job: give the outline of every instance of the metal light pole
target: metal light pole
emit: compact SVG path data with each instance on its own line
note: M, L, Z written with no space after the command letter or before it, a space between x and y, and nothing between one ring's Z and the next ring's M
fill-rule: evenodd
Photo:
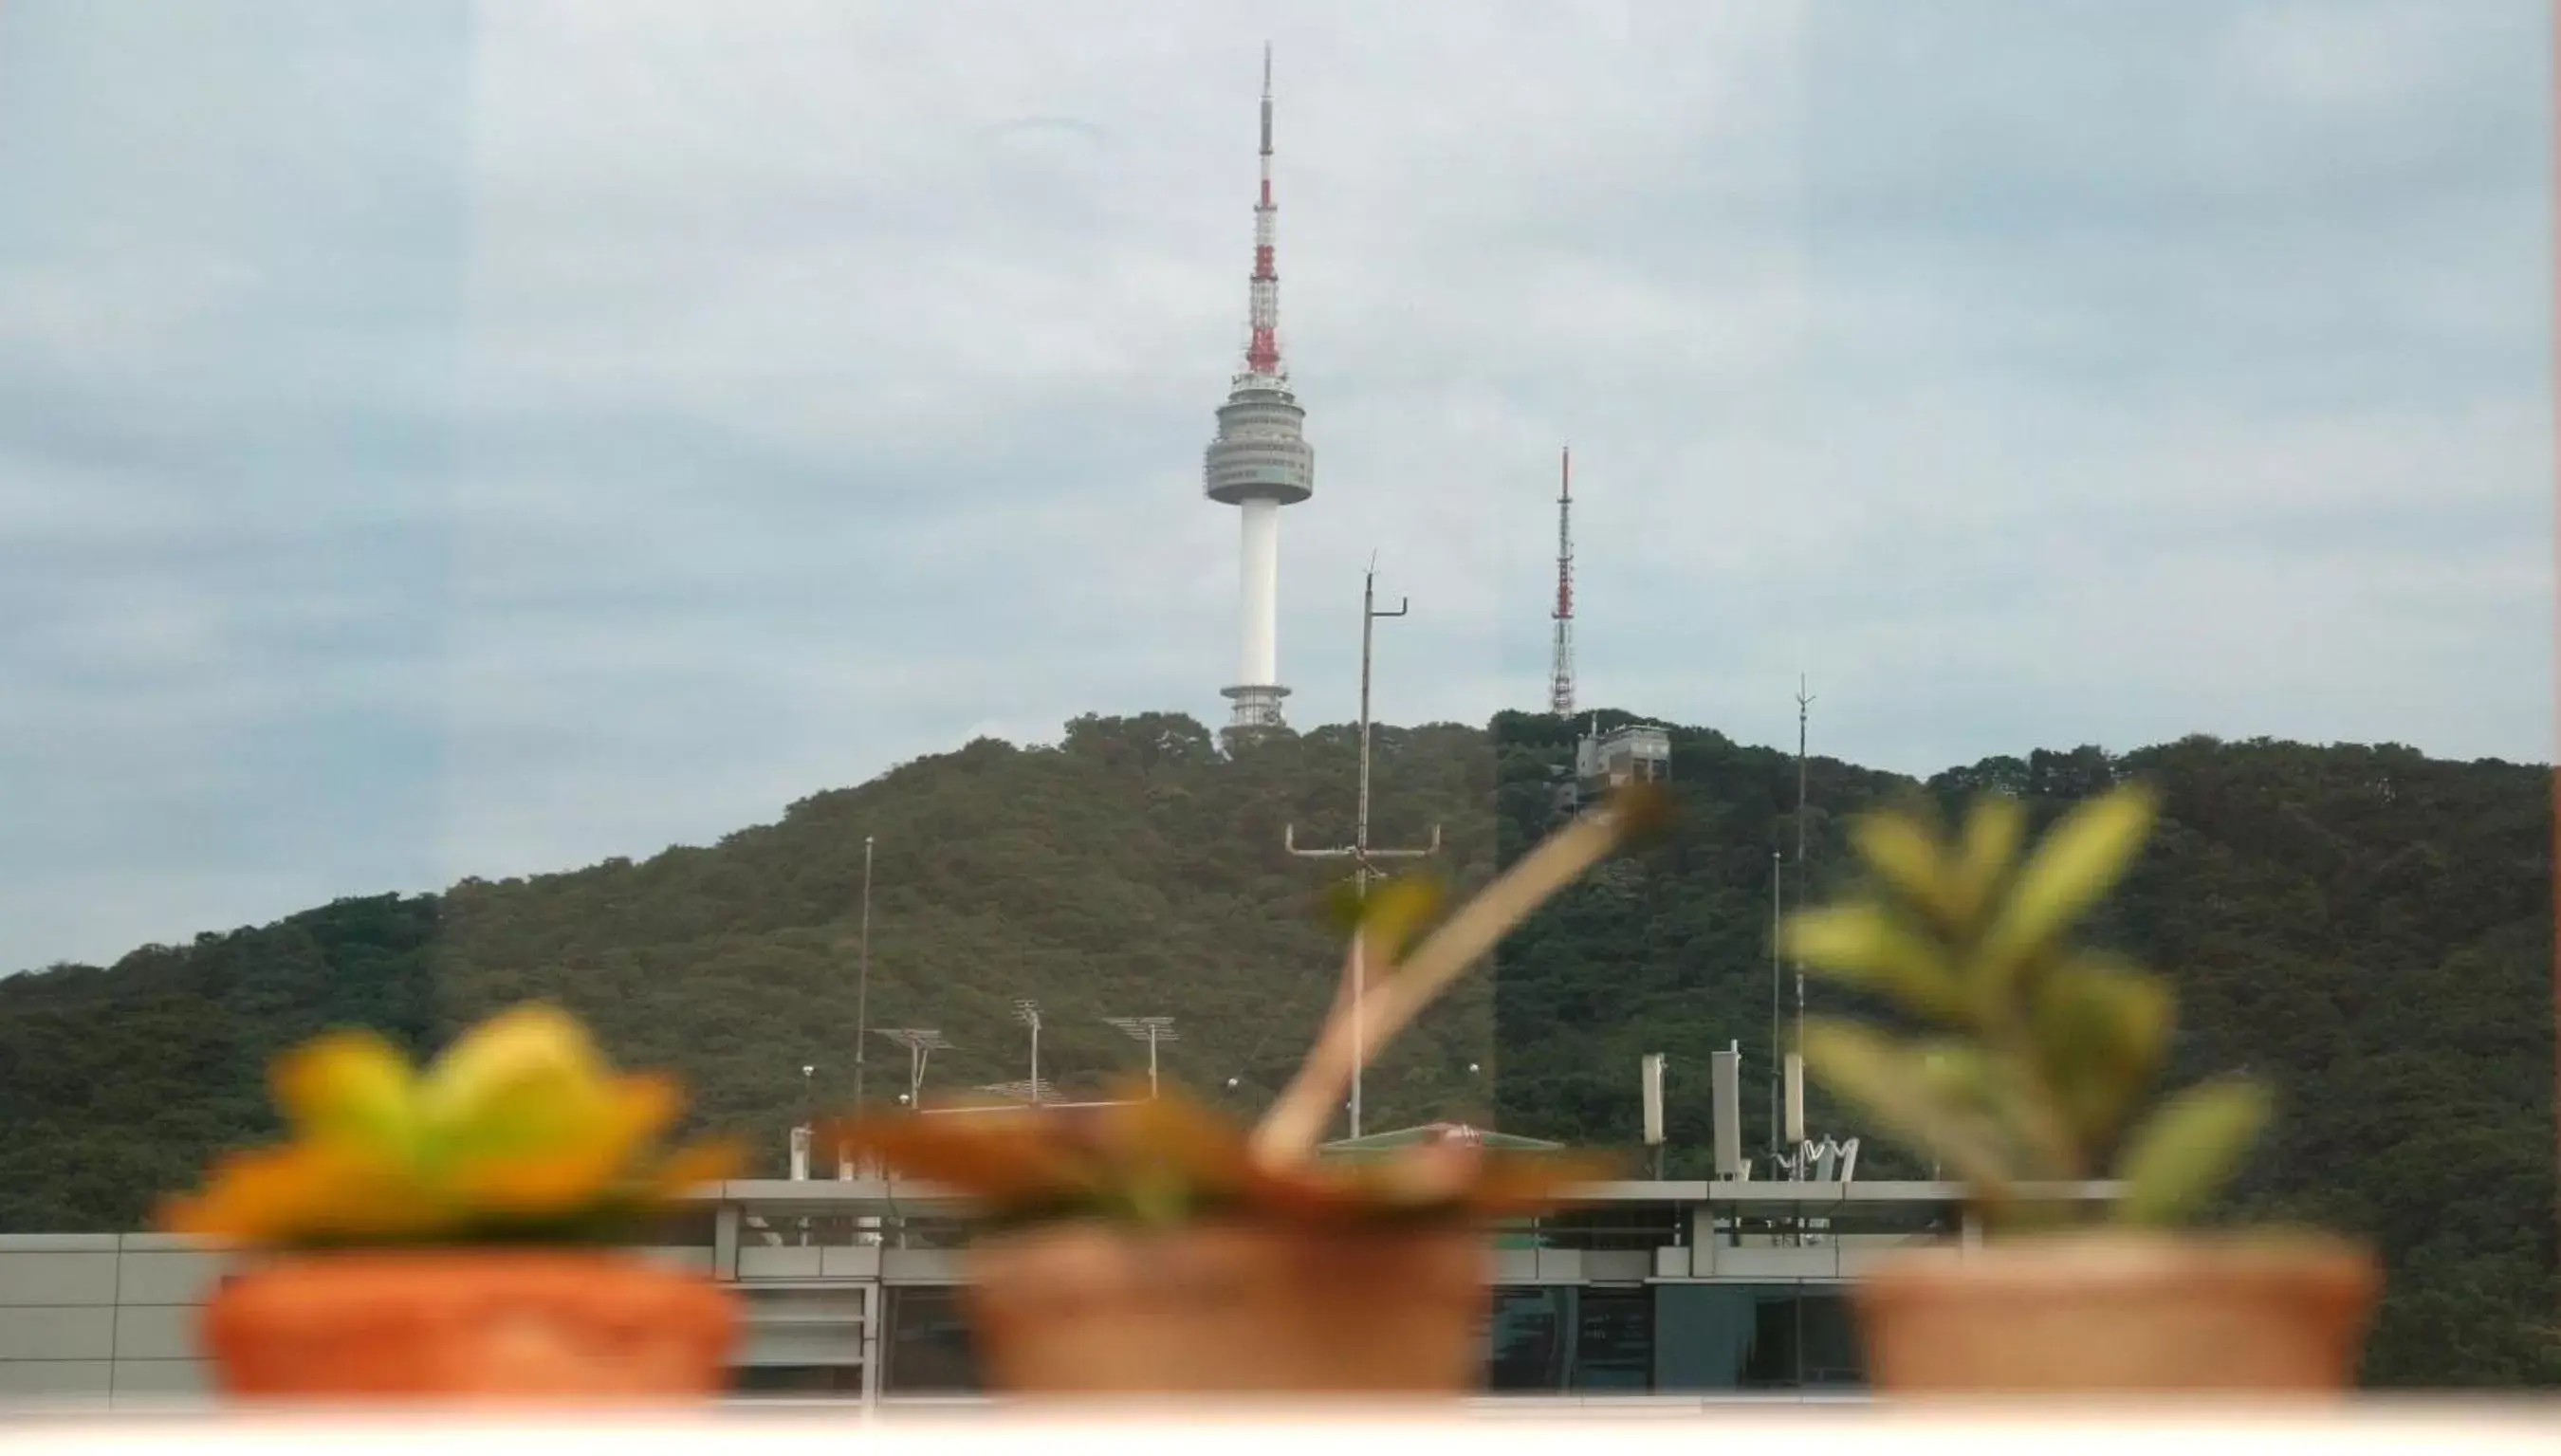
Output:
M1771 1146L1774 1157L1783 1157L1781 1070L1785 1052L1782 1036L1782 977L1780 943L1782 924L1782 853L1774 850L1772 854L1772 937L1771 941L1773 1060L1771 1066Z
M864 1104L866 1067L865 1059L868 1026L869 939L874 839L868 835L864 838L864 859L860 922L857 1030L855 1049L854 1101L858 1108Z
M1148 1067L1151 1099L1158 1094L1158 1043L1180 1040L1174 1028L1174 1018L1165 1015L1136 1018L1108 1017L1103 1020L1135 1040L1144 1041L1148 1050Z
M1813 699L1805 693L1802 675L1795 700L1799 710L1799 743L1797 756L1798 788L1795 818L1795 846L1794 879L1799 904L1806 902L1807 890L1805 882L1807 783L1806 743L1808 707ZM1805 981L1802 961L1794 962L1794 1005L1797 1034L1801 1038L1805 1013Z
M1294 826L1284 826L1284 850L1301 858L1351 858L1355 864L1356 894L1364 902L1375 860L1425 857L1437 853L1441 844L1440 826L1434 826L1429 846L1423 849L1375 850L1369 844L1371 784L1371 677L1375 620L1409 614L1410 598L1401 597L1395 610L1381 610L1375 607L1375 563L1365 574L1359 708L1356 821L1354 844L1339 849L1303 850L1294 845ZM1361 1137L1363 1077L1367 1055L1365 1033L1365 946L1356 934L1351 952L1353 1011L1354 1066L1349 1099L1349 1136Z
M1029 1099L1034 1106L1040 1105L1040 1087L1039 1043L1041 1027L1040 1011L1036 1002L1028 998L1014 1001L1014 1017L1029 1028L1030 1050Z

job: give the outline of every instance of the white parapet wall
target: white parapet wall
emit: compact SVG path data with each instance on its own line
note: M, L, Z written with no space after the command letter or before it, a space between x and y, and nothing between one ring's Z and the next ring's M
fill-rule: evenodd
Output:
M902 1308L947 1343L960 1315L950 1296L966 1269L952 1244L965 1209L946 1193L914 1184L835 1179L732 1182L693 1200L699 1241L631 1250L655 1262L700 1270L740 1289L749 1326L736 1359L743 1387L785 1400L813 1380L824 1400L875 1399L900 1390ZM1632 1291L1727 1286L1746 1301L1781 1285L1811 1292L1853 1280L1874 1260L1920 1244L1947 1242L1959 1225L1962 1191L1949 1185L1658 1182L1604 1185L1584 1190L1570 1213L1495 1237L1493 1284L1545 1311L1548 1291L1579 1291L1582 1308L1606 1301L1623 1316ZM171 1236L139 1233L0 1234L0 1401L47 1399L128 1406L200 1395L209 1383L195 1336L199 1305L232 1260ZM1641 1295L1657 1326L1649 1350L1674 1351L1669 1296ZM1574 1300L1562 1297L1542 1319L1573 1327Z

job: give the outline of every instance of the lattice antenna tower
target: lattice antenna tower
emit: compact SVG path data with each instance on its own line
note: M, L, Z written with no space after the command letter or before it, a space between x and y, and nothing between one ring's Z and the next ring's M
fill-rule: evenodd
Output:
M1807 767L1807 728L1809 705L1814 699L1805 690L1805 679L1800 675L1799 691L1795 696L1799 720L1799 740L1796 761L1798 779L1795 814L1794 887L1798 902L1803 903L1808 892L1805 881L1806 861ZM1805 1010L1805 984L1802 962L1793 964L1795 1013L1798 1034L1801 1039Z
M1550 713L1568 719L1576 712L1576 687L1573 636L1573 601L1570 445L1562 450L1557 569L1557 593L1553 614L1553 641L1550 692Z

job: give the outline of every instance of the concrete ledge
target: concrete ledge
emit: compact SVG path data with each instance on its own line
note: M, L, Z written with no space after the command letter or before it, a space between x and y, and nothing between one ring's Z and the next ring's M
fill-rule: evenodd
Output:
M872 1280L880 1277L884 1251L877 1245L862 1246L833 1246L820 1249L822 1277Z
M905 1283L953 1284L962 1282L960 1262L953 1250L891 1249L883 1251L880 1276L884 1282Z
M1838 1278L1842 1272L1841 1249L1829 1244L1804 1247L1713 1247L1698 1262L1698 1272L1724 1280L1782 1280L1811 1278Z
M822 1276L822 1249L814 1246L787 1246L779 1247L747 1245L739 1248L737 1274L740 1281L767 1279L814 1279Z

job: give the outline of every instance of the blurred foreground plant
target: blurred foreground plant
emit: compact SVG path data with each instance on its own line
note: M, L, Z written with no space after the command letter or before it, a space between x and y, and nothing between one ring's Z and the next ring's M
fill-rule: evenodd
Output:
M2072 945L2069 932L2120 881L2151 827L2156 803L2148 789L2130 784L2077 806L2023 859L2025 808L2006 796L1980 799L1952 838L1918 811L1869 815L1854 826L1851 844L1873 883L1866 896L1793 915L1783 931L1783 949L1835 980L1883 996L1930 1030L1907 1039L1835 1019L1808 1022L1800 1048L1813 1074L1888 1129L1945 1161L1970 1188L1985 1213L2016 1224L2065 1220L2071 1202L2038 1197L2035 1186L2098 1178L2110 1157L2124 1194L2106 1213L2134 1225L2187 1220L2223 1184L2266 1122L2270 1100L2263 1086L2240 1077L2211 1081L2176 1094L2138 1122L2136 1108L2157 1076L2170 1042L2175 1006L2166 980L2122 959Z
M706 1143L664 1152L658 1138L682 1107L681 1089L659 1073L617 1074L605 1063L582 1024L560 1010L536 1003L502 1013L467 1033L422 1072L384 1038L367 1031L329 1032L279 1056L269 1071L272 1092L293 1136L283 1145L231 1153L217 1161L203 1190L165 1203L158 1222L173 1231L259 1245L294 1247L403 1244L601 1242L625 1235L690 1188L733 1176L742 1159L733 1143Z
M827 1129L838 1147L973 1198L989 1222L1002 1226L1086 1218L1162 1228L1224 1213L1285 1223L1340 1224L1502 1216L1545 1210L1568 1188L1605 1176L1617 1166L1613 1159L1426 1143L1374 1159L1320 1163L1314 1149L1353 1073L1527 914L1610 853L1663 821L1667 803L1658 789L1636 784L1567 825L1429 931L1446 902L1442 887L1423 877L1392 880L1361 900L1336 899L1334 912L1368 965L1367 993L1354 1003L1348 949L1342 991L1304 1062L1258 1126L1250 1130L1175 1091L1151 1098L1140 1081L1114 1094L1123 1100L1102 1107L858 1114Z

